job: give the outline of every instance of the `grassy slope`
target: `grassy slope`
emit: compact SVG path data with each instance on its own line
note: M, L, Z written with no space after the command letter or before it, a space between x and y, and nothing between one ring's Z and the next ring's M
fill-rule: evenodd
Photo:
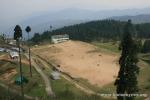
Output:
M22 64L23 76L24 76L29 80L28 84L24 84L24 89L25 93L31 96L35 96L39 97L44 95L46 94L45 89L45 87L43 81L38 81L42 79L41 78L38 73L37 73L33 67L32 68L33 78L30 77L29 70L29 65L25 64ZM15 70L16 68L17 74L11 77L10 80L10 81L14 82L12 83L10 85L10 87L17 89L19 92L20 90L20 86L15 85L14 83L15 79L16 79L16 77L20 76L19 69L20 71L19 64L17 62L13 63L8 62L6 61L2 61L1 59L0 63L3 64L2 66L7 64L8 65L3 67L8 68L9 66L9 68L14 66ZM7 84L8 84L9 81L2 81L2 83ZM24 59L25 59L25 57L21 57Z
M20 96L13 93L10 93L9 91L4 88L0 86L0 92L1 96L0 94L0 100L10 100L10 98L15 98L15 100L21 100L21 97Z
M140 72L138 77L139 89L140 89L139 92L142 93L150 94L150 54L140 54L139 57L140 61L139 61L138 65L140 68ZM100 51L102 51L110 53L112 52L112 54L119 54L118 45L119 44L110 43L112 42L107 43L103 43L93 42L92 44L96 45ZM114 88L113 83L109 84L100 89L100 92L109 93L111 93L115 92L115 86ZM139 100L143 100L143 98L136 98Z
M109 42L103 43L95 41L94 41L91 43L99 48L97 49L103 52L114 54L115 53L116 54L120 52L118 49L119 48L119 44L116 42Z

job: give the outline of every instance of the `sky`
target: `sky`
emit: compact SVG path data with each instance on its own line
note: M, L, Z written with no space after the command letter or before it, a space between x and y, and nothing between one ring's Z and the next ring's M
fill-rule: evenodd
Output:
M35 14L37 15L43 13L41 12L53 11L51 12L57 11L68 8L72 8L87 9L96 11L103 10L120 9L126 9L141 8L150 7L150 0L0 0L0 29L5 28L7 25L8 27L16 23L22 22L21 21L26 19L26 18Z

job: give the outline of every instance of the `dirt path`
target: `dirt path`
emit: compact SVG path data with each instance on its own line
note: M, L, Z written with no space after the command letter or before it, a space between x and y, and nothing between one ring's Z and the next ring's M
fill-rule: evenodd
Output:
M73 81L73 80L66 76L62 74L61 76L67 80L68 81L75 85L77 88L88 94L95 94L97 93L92 90L87 88L85 88L77 83Z
M150 97L149 97L144 100L150 100Z
M5 54L1 54L3 55L0 55L0 58L2 58L6 55Z
M50 81L47 75L45 75L45 73L40 69L39 65L35 62L33 57L31 57L31 60L32 64L36 70L41 76L45 83L46 87L46 91L48 95L49 96L53 96L54 94L51 87ZM25 55L28 59L28 54L26 54Z
M150 96L145 99L146 100L150 100Z

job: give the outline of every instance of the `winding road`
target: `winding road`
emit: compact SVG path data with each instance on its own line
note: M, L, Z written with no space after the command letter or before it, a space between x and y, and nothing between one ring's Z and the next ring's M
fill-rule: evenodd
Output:
M36 70L41 76L44 81L46 86L45 90L46 90L48 96L54 96L54 94L51 87L50 81L48 76L46 75L45 74L41 69L39 65L35 62L33 57L31 57L31 60L32 64ZM29 60L28 54L25 54L25 55Z

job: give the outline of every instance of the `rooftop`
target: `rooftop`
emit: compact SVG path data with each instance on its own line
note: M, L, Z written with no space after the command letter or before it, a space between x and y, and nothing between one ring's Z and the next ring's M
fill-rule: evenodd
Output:
M10 56L13 57L18 57L19 56L18 52L16 52L10 51Z
M69 38L69 35L67 34L63 34L65 35L53 35L52 38Z

